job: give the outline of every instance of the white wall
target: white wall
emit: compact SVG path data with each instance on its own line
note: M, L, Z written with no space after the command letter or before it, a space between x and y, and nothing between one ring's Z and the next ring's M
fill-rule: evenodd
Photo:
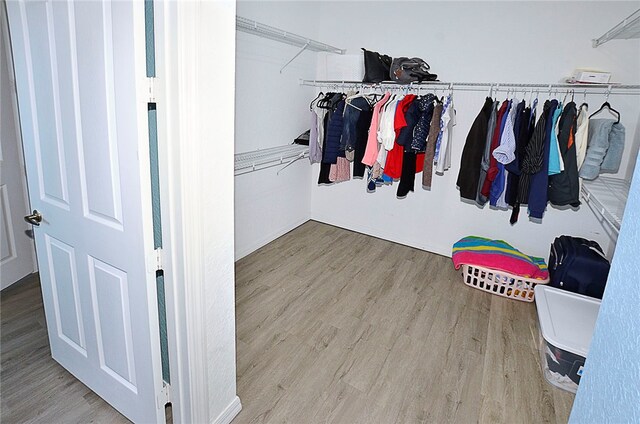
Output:
M640 355L638 349L640 345L640 315L638 307L640 303L640 293L637 282L640 271L640 263L637 259L640 242L640 166L637 166L616 251L599 314L585 367L569 422L574 424L640 422Z
M310 219L311 192L308 184L311 168L307 159L302 159L291 165L278 175L276 173L280 166L241 175L235 176L235 256L237 260L247 255Z
M635 10L636 4L628 2L371 2L364 9L361 2L328 2L318 18L322 23L317 36L324 42L348 49L348 54L358 54L359 48L364 47L394 56L418 56L424 58L443 81L511 82L542 83L558 82L578 67L598 68L612 72L614 81L635 84L640 83L640 40L613 41L594 50L591 46L591 38L596 38ZM461 202L455 184L459 168L459 161L467 133L481 106L487 93L455 92L455 101L458 120L454 132L452 167L443 177L435 176L431 192L424 191L417 180L416 191L403 200L395 199L396 186L379 188L375 194L366 193L364 181L356 180L332 186L318 187L314 182L317 177L318 165L312 171L312 218L321 221L450 256L451 245L461 237L472 234L506 240L529 254L548 258L549 245L556 236L563 234L577 235L596 240L608 251L613 251L614 240L586 205L577 211L548 208L542 223L529 222L525 211L521 211L519 222L512 227L509 223L510 212L482 209ZM638 96L611 96L610 101L622 114L622 122L627 128L627 154L618 176L631 176L640 139L638 131ZM318 79L348 79L343 66L333 65L345 61L353 62L353 57L334 56L319 66ZM604 96L586 96L593 111L601 105ZM376 30L376 21L384 19L384 31ZM363 75L354 67L353 80ZM576 102L582 102L582 93L576 95Z
M289 144L300 134L309 129L309 104L312 99L313 88L299 86L299 78L314 78L316 66L317 53L305 51L280 73L281 67L298 52L300 48L237 31L236 68L236 79L235 152L239 153ZM310 218L310 193L308 182L311 177L308 160L304 158L277 175L278 166L235 177L236 259L239 259L294 228ZM316 28L319 23L316 14L310 12L315 6L298 2L258 2L240 1L237 5L237 15L311 38L315 37Z

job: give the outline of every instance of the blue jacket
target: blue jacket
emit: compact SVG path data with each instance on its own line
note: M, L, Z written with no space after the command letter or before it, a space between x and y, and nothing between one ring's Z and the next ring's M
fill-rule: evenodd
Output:
M335 164L340 151L340 142L343 130L343 113L345 105L345 101L341 100L337 105L336 109L330 114L329 120L327 125L326 134L325 151L323 157L323 163Z
M530 217L535 218L542 219L548 200L548 173L550 146L551 132L553 129L553 117L558 104L558 100L551 100L546 121L544 146L542 167L539 171L531 176L528 204L529 212Z

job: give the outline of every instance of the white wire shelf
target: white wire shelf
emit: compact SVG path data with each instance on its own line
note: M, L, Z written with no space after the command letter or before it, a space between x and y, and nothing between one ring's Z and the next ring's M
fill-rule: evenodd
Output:
M281 72L304 51L308 50L316 52L328 52L342 55L346 53L346 50L298 35L281 29L239 16L236 16L236 29L240 31L244 32L275 41L291 45L301 48L288 62L284 64L280 70Z
M289 145L263 149L240 153L235 154L234 175L241 175L247 173L280 165L285 165L282 169L297 160L308 156L309 152L309 147L304 145L293 144Z
M631 182L618 178L600 176L593 181L583 180L581 189L583 198L592 208L599 215L618 233L620 229Z
M640 38L640 8L633 13L599 38L593 40L593 47L595 48L613 39L635 39Z
M345 54L346 50L307 38L281 29L254 21L240 16L236 16L236 26L237 30L291 45L299 47L307 46L306 49L317 52L328 52L338 54Z

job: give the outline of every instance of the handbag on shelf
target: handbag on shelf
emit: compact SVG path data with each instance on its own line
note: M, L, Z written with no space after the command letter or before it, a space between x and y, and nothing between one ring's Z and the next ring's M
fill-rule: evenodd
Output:
M396 82L403 83L429 81L433 81L437 80L437 75L429 73L430 67L423 59L417 58L398 57L393 59L390 69L390 79Z
M390 69L392 63L392 59L390 56L381 54L377 52L367 50L363 48L364 56L365 74L363 80L366 83L378 83L389 79Z

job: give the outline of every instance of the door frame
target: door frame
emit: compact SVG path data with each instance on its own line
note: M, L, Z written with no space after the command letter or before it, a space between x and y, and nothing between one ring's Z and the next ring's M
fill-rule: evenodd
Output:
M196 180L195 167L189 165L194 153L190 145L182 146L179 140L195 139L194 114L190 113L195 107L196 97L194 91L195 56L191 43L195 38L196 25L187 25L185 12L179 9L186 9L180 2L156 1L154 5L154 13L156 80L153 85L158 117L158 152L161 204L163 248L163 264L165 279L167 330L169 342L169 361L172 384L170 397L174 423L208 422L207 397L207 384L203 379L206 374L206 340L204 336L203 279L199 272L203 258L198 248L200 235L189 224L188 211L197 206L198 202L194 190L182 190ZM179 284L180 280L191 284ZM185 65L192 62L191 68Z
M234 119L210 119L225 108L233 113L235 101L235 0L175 2L171 0L154 0L154 17L157 78L153 84L154 96L157 100L161 206L163 233L163 265L165 278L167 325L171 379L171 398L174 423L196 422L222 424L230 423L241 410L240 399L236 396L235 325L235 295L216 304L224 307L222 312L212 313L212 302L207 300L207 285L211 286L211 279L220 280L227 293L234 288L233 156ZM221 169L216 184L228 184L232 190L225 195L225 211L231 211L210 225L203 225L208 198L217 195L215 187L205 177L213 174L202 160L203 156L219 153L211 141L211 133L217 129L221 134L221 139L232 139L228 154L220 159L225 169ZM230 235L231 242L221 246L212 246L208 231ZM216 327L221 314L226 323L223 327L227 338L211 340L212 327ZM227 353L222 360L215 359L215 369L211 368L213 350L233 351L232 360ZM216 265L225 269L212 275L211 258L218 251L224 256ZM208 40L207 35L222 39L224 43ZM212 91L216 91L217 104L212 104ZM219 380L211 381L212 374L222 374ZM234 327L229 339L229 326ZM218 25L210 20L219 20Z

